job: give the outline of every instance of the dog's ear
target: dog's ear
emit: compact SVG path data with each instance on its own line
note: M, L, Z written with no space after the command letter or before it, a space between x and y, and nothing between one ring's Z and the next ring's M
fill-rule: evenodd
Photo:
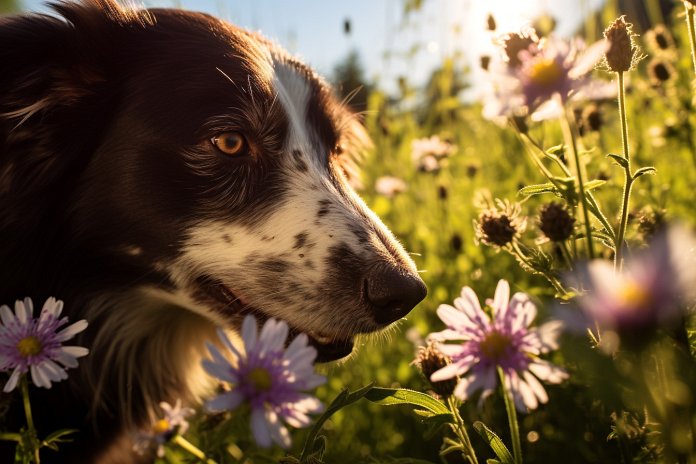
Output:
M66 180L65 173L68 169L75 173L76 163L86 163L85 157L94 147L109 115L108 106L114 104L119 85L113 81L113 69L118 65L113 58L107 62L104 57L113 57L119 35L131 28L147 27L153 20L147 13L123 9L111 0L89 0L82 3L59 3L52 6L57 15L22 15L0 18L0 100L0 195L10 193L19 196L29 194L37 188L52 188L56 179Z

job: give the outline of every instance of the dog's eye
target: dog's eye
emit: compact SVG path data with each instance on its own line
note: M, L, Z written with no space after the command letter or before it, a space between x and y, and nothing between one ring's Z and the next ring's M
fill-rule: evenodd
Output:
M238 157L248 155L248 145L243 135L238 132L232 131L218 134L211 139L211 143L220 151L226 155Z

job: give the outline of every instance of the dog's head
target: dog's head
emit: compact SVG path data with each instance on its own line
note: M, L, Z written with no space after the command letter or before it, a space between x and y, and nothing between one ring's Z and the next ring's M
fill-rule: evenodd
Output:
M360 124L312 70L263 38L205 15L174 10L125 11L106 0L55 6L62 18L40 16L4 19L0 25L3 94L0 100L0 132L4 144L0 159L0 194L6 204L25 205L37 198L50 206L49 218L66 217L60 239L72 241L71 249L85 254L71 258L94 274L124 274L118 285L137 285L147 292L193 311L220 325L238 325L245 314L284 319L294 330L308 333L324 361L348 355L354 335L379 330L405 315L425 296L425 288L409 256L377 217L363 203L350 186L353 158L367 139ZM8 213L0 226L10 229L22 220Z

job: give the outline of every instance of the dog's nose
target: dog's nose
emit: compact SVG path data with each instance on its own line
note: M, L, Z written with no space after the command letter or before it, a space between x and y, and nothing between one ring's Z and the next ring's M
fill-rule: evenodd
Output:
M386 267L378 266L371 270L365 278L364 286L366 299L371 304L374 315L375 321L381 324L388 324L401 318L407 314L426 296L427 292L425 284L418 276L391 266Z

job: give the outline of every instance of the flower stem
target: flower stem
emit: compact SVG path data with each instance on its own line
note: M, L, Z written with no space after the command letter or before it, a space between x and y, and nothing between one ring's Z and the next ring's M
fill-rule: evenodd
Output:
M585 196L590 207L590 211L601 223L605 229L605 232L615 240L615 233L611 225L606 217L600 209L591 191L587 191ZM525 146L529 145L540 153L549 158L552 159L565 175L570 177L572 174L566 165L555 155L551 155L542 148L539 143L532 139L529 135L525 135L522 143L526 142ZM542 172L547 178L551 182L558 188L558 184L555 180L550 172L544 168ZM573 246L575 249L575 244L573 241Z
M573 267L573 259L569 249L566 241L564 241L559 243L559 247L561 251L561 253L568 268L568 269L572 271Z
M211 459L207 458L203 451L202 451L190 442L180 435L176 435L171 441L195 457L200 461L206 464L217 464Z
M537 273L545 277L552 285L559 295L564 295L568 293L558 279L549 272L535 267L526 254L520 247L519 243L517 241L513 241L512 246L506 249L514 256L517 257L520 264L529 268L532 272Z
M29 443L35 464L40 464L39 447L36 429L34 423L29 396L28 383L26 375L23 375L21 381L21 389L25 414L27 423L29 438Z
M694 8L687 1L683 1L686 12L686 19L688 30L691 48L691 52L692 62L694 67L694 71L696 74L696 36L694 16L695 14Z
M625 174L625 180L623 192L623 197L620 221L619 227L615 243L615 257L614 266L615 270L621 269L622 263L622 256L625 232L626 232L629 209L629 203L633 178L631 170L628 141L628 129L626 117L625 98L624 77L623 72L618 72L618 84L619 106L622 140L623 156L625 163L623 166Z
M589 215L589 209L584 186L583 174L575 136L571 127L569 116L566 110L564 117L560 119L566 145L570 147L571 153L575 163L579 194L582 212L584 221L588 255L590 259L594 259L594 249L591 226Z
M474 450L468 435L464 421L460 414L454 398L451 394L447 399L448 405L455 419L456 424L451 427L460 440L465 449L465 456L471 464L478 464L477 458Z
M501 391L504 399L509 424L512 443L514 460L515 464L523 464L518 422L514 402L512 397L512 393L507 391L505 387L505 376L501 367L498 367L497 369L501 387Z

